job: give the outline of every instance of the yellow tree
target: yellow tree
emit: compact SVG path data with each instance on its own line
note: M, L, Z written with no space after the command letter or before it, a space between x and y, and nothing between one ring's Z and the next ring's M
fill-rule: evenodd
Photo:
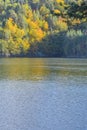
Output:
M30 45L27 39L24 38L25 34L25 31L24 30L19 28L14 22L12 18L9 18L6 23L6 25L4 29L5 33L8 46L9 53L11 54L15 54L26 53L29 48ZM9 30L9 34L7 37L7 33Z
M30 19L27 19L28 27L27 31L28 31L29 38L31 43L34 42L38 42L42 40L45 35L45 34L40 27L39 28L38 22L35 21L35 22Z

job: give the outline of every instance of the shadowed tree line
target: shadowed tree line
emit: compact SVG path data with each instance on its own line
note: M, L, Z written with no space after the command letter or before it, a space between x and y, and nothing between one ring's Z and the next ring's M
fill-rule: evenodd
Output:
M33 56L39 57L37 56L44 57L87 57L87 34L82 33L81 30L77 30L71 29L71 30L66 32L62 32L50 35L43 39L42 42L38 43L35 45L33 45L37 47L36 48L32 46L30 49L31 50L29 54L30 57L32 53L32 57ZM34 48L36 49L32 51L32 48Z

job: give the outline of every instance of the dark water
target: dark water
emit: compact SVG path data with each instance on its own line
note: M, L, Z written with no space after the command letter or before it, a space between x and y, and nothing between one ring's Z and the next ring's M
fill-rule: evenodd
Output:
M87 130L87 60L85 59L25 59L19 59L13 58L15 59L0 59L0 130Z

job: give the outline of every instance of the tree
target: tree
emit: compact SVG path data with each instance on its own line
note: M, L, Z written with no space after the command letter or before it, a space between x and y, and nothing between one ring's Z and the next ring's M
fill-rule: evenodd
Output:
M69 7L68 8L68 12L67 10L69 17L70 17L74 19L80 19L82 21L87 21L87 2L84 0L77 0L79 1L75 1L71 2Z

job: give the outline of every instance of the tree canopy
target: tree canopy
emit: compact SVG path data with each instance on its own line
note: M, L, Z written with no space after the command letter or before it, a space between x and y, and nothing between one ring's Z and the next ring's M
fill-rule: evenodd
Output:
M86 49L87 47L87 18L87 2L84 0L71 0L73 1L67 0L0 0L0 56L60 56L77 55L87 55Z

